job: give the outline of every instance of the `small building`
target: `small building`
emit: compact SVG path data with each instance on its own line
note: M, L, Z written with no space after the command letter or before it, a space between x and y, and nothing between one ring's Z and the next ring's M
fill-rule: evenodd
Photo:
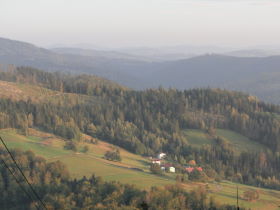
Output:
M196 161L194 160L190 160L188 163L188 165L195 166L196 165Z
M175 173L175 167L173 167L173 165L169 163L165 163L167 164L164 164L164 167L166 171L173 173Z
M195 169L200 172L204 171L203 170L203 168L201 167L196 167L188 166L184 169L189 173L192 173Z
M161 160L159 159L152 159L152 164L156 164L161 165Z
M175 173L175 167L171 166L170 168L169 166L169 172L174 173Z
M186 167L185 170L189 173L193 172L194 168L195 167Z
M162 159L166 157L166 153L159 153L158 155L158 159Z

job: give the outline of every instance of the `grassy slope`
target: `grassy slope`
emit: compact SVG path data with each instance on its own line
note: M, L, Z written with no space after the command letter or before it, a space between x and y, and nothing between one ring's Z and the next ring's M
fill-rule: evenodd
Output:
M280 192L275 190L270 190L261 188L253 187L245 185L232 183L233 182L224 181L220 183L207 183L209 184L201 183L193 183L185 184L185 189L190 190L201 187L206 187L208 184L209 197L213 197L216 201L222 204L225 203L227 204L236 205L237 185L239 190L239 206L241 207L250 208L256 210L261 210L265 209L270 210L274 210L279 209L280 203ZM259 199L255 201L249 202L243 199L243 192L249 190L257 190L259 193Z
M256 142L250 140L246 137L238 133L229 130L221 129L217 129L216 134L216 135L221 137L232 145L233 147L236 151L238 153L242 151L258 151L263 150L264 146ZM210 145L214 143L213 138L203 131L198 129L188 129L190 130L185 130L184 133L187 139L190 144L196 147L200 147L204 145Z
M264 149L264 146L256 142L251 140L244 136L232 131L228 130L221 129L217 129L217 135L222 137L230 142L231 145L239 151L260 151Z
M11 129L6 129L4 130L0 130L0 134L11 148L20 148L24 150L33 150L35 154L43 156L49 161L59 160L67 164L72 177L90 176L94 173L109 181L119 181L125 183L133 184L143 189L147 189L152 186L162 186L170 184L175 184L175 175L163 177L159 177L149 173L148 160L140 156L131 153L125 150L121 149L120 150L123 161L119 163L106 160L102 158L106 151L112 149L113 145L100 141L97 145L89 144L84 142L79 144L79 149L86 145L90 148L88 153L86 154L79 152L74 152L63 150L64 141L52 134L46 133L33 129L30 130L30 136L25 137L16 133L16 131ZM239 184L239 192L242 197L243 192L249 189L257 189L260 193L260 198L258 201L250 202L240 199L240 206L247 207L254 209L276 209L280 204L280 192L278 191L263 189ZM213 183L209 183L208 186L210 193L208 193L221 203L236 204L236 184L229 182L223 182L219 184ZM183 184L186 190L191 190L207 184L203 183L190 183ZM205 134L195 130L192 130L189 134L199 138L199 135L203 141ZM131 169L132 168L138 168L144 170L142 172ZM84 136L85 139L89 137Z
M164 177L159 177L150 173L149 170L149 161L146 159L128 152L126 150L120 149L122 159L121 163L109 161L102 158L105 152L112 149L113 145L101 141L96 145L83 142L78 144L80 151L85 145L89 145L89 152L87 153L67 151L63 149L64 141L54 135L42 132L32 129L30 131L30 136L27 137L17 134L15 130L9 129L0 130L0 135L4 138L10 148L19 148L25 150L32 150L36 154L44 157L49 161L59 160L63 162L67 165L72 177L79 178L83 176L91 176L93 173L104 178L105 180L112 181L110 180L121 181L127 183L134 184L142 188L148 188L151 186L160 186L174 183L174 177L172 178L168 176ZM143 172L132 169L137 168L143 170Z
M72 105L83 102L89 102L93 103L100 102L100 98L94 97L95 96L90 96L68 93L64 93L57 91L55 91L41 87L27 84L19 83L8 82L4 81L0 81L0 98L8 98L17 101L21 100L25 101L30 100L37 103L45 102L49 102L55 104L60 103L67 104L72 104Z

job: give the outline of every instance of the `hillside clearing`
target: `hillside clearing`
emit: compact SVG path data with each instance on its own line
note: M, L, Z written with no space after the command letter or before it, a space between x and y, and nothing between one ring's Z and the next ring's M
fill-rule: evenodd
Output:
M220 137L230 144L233 147L237 153L249 151L260 151L262 150L266 147L256 142L251 140L244 136L236 132L230 130L222 129L216 129L216 135ZM201 147L204 145L210 145L214 144L214 139L204 131L197 129L187 129L189 130L184 130L183 133L187 139L190 144L195 147Z

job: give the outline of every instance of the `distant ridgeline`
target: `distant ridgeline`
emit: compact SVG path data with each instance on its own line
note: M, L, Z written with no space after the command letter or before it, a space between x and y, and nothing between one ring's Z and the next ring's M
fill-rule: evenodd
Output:
M124 148L138 154L151 156L163 151L168 154L169 161L175 161L182 165L193 159L203 167L206 175L213 178L224 178L248 184L272 188L280 189L280 106L268 104L259 101L254 97L238 92L227 91L218 89L197 89L181 91L174 89L151 89L143 91L137 91L131 90L109 81L95 76L83 75L74 76L57 73L49 73L29 68L22 67L6 72L0 72L0 80L4 81L30 84L56 91L60 94L68 94L68 98L73 98L78 94L90 98L91 100L81 100L75 103L63 103L64 97L57 98L57 103L43 101L0 99L0 128L18 128L23 134L28 134L28 128L33 126L58 135L73 141L78 141L81 133L85 133ZM236 153L232 146L215 135L215 128L229 129L239 133L264 146L262 152L253 151ZM193 147L182 132L187 129L199 129L205 131L217 141L212 145L206 145L200 148Z

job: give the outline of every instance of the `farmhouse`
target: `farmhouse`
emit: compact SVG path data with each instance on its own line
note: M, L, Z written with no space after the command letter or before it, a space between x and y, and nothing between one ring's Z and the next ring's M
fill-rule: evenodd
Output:
M152 164L156 164L161 165L161 160L159 159L152 159Z
M169 172L174 173L175 173L175 167L171 166L170 168L169 166Z
M174 168L171 164L167 163L163 165L165 166L162 167L162 170L169 171L167 172L175 173L175 166Z
M200 172L204 171L203 170L203 168L201 167L196 167L188 166L185 168L186 172L190 173L194 171L195 169L199 171Z
M195 167L186 167L185 170L189 173L193 172L194 168Z
M162 159L166 157L166 153L159 153L157 157L159 158L157 159Z

